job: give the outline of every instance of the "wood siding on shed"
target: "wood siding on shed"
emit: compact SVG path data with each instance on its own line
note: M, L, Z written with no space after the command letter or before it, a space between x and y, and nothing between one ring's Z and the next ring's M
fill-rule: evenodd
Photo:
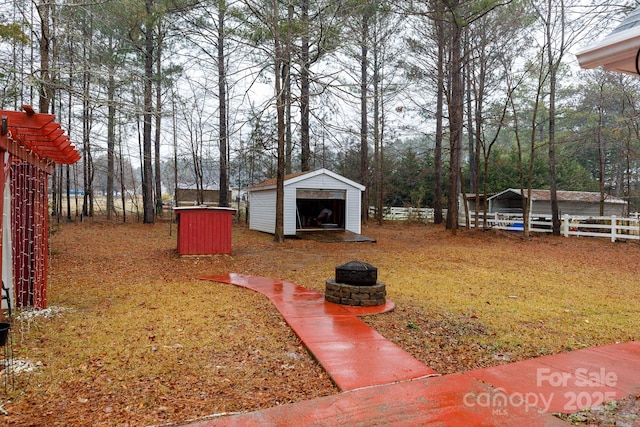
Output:
M217 209L203 207L201 208L179 208L175 211L178 218L178 235L177 239L178 251L179 255L198 255L221 254L230 254L232 251L232 217L236 210L221 208Z

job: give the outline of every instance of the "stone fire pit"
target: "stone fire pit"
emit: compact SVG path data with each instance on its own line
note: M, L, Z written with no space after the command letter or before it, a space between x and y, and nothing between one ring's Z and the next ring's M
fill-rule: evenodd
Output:
M325 300L334 303L353 306L374 306L386 304L386 287L384 283L377 281L377 268L369 264L358 261L352 261L335 268L335 279L330 279L326 281L325 294Z

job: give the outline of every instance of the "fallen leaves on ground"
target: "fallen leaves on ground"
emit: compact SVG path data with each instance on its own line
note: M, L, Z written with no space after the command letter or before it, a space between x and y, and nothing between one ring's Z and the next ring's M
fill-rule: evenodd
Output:
M53 225L48 305L61 308L54 317L25 316L13 325L14 358L41 363L35 370L15 376L15 386L5 394L3 424L27 426L116 426L182 423L215 414L248 411L339 393L324 370L310 356L276 310L262 295L229 285L196 279L200 276L236 272L287 280L323 292L325 280L334 276L334 267L355 259L373 264L397 308L393 312L364 318L366 323L440 373L446 374L594 345L640 339L638 268L639 246L633 243L616 244L603 240L543 236L525 240L518 234L460 231L455 237L441 227L406 224L364 227L363 233L376 239L378 243L325 243L291 238L276 245L270 235L248 230L244 224L234 224L233 254L201 257L179 257L176 252L176 228L168 222L124 224L95 220L89 222Z

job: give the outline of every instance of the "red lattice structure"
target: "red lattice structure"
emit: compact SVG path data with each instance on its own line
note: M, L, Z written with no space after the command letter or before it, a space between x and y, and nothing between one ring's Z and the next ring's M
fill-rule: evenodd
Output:
M0 189L2 193L0 200L0 245L2 256L0 260L0 271L4 285L9 289L9 285L4 283L6 277L11 276L16 306L43 309L47 306L46 290L47 286L49 218L48 199L48 177L53 171L55 164L72 164L78 161L81 156L52 114L35 113L32 107L25 105L22 112L0 110L2 125L0 136L0 160L2 164L2 171L0 175ZM7 258L11 260L11 271L6 264Z

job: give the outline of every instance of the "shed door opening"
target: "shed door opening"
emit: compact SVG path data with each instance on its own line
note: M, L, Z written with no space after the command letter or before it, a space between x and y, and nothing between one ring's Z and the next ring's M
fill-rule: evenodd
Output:
M345 229L345 224L346 190L296 189L296 229L301 230ZM327 218L322 218L321 212L326 209L331 210L331 215Z

